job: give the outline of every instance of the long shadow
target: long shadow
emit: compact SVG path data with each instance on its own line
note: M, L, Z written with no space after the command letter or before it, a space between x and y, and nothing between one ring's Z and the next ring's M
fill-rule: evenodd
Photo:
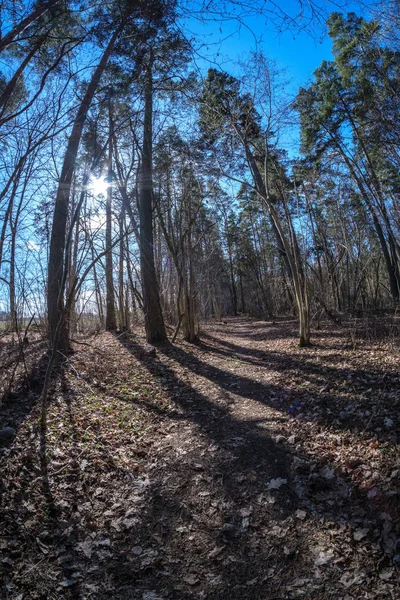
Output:
M259 359L258 363L254 363L260 365L259 361L263 361L262 365L274 367L274 363L280 363L291 366L294 369L298 369L306 371L312 370L313 373L322 374L329 372L330 367L323 364L316 364L312 362L314 357L314 352L322 349L318 346L313 346L302 351L301 355L297 358L291 354L280 352L276 350L264 350L260 348L251 348L233 343L209 333L206 333L201 337L210 341L209 345L203 342L200 343L200 347L202 346L213 352L224 351L219 346L225 347L226 356L231 356L236 354L246 358L250 357ZM343 347L339 353L329 353L329 361L343 362L345 355L345 351ZM328 349L332 351L338 349L330 344ZM361 369L360 373L370 372ZM326 350L326 347L321 348Z
M209 365L175 346L158 347L156 357L144 352L142 346L127 337L117 339L159 383L178 410L163 408L148 399L124 399L144 408L159 419L164 435L172 425L171 448L167 436L164 441L166 452L154 450L148 461L148 473L132 472L122 468L114 458L113 446L98 428L93 429L104 460L104 467L96 467L93 473L83 472L82 459L89 465L99 457L85 454L80 402L64 375L60 373L62 401L67 403L67 431L61 430L59 439L69 435L72 462L66 467L68 475L51 472L49 478L60 478L58 483L67 484L66 505L52 520L44 520L42 527L49 529L58 553L61 571L68 582L76 568L83 577L65 590L49 589L49 597L69 597L77 600L85 595L100 600L137 600L158 598L185 599L201 598L200 587L211 600L286 600L291 596L280 587L300 576L308 577L314 566L307 535L299 536L294 546L288 547L284 537L285 527L293 526L296 509L308 510L317 523L322 519L340 524L361 526L359 519L361 507L371 521L383 509L381 504L369 504L365 491L344 473L338 473L335 479L314 478L310 476L326 466L334 469L328 461L295 452L283 442L275 442L262 427L262 420L240 421L230 414L229 407L181 380L174 368L184 367L234 393L267 404L282 392L281 387L265 385ZM310 597L337 597L337 588L322 588ZM269 491L269 483L280 478L287 481L277 490ZM40 575L33 573L32 590L40 588ZM35 466L30 465L27 476L31 481L36 477ZM336 571L335 585L339 586L340 571ZM92 591L83 584L93 584Z
M101 563L104 578L115 599L142 598L161 588L170 598L196 598L195 584L186 582L188 550L194 557L199 556L196 568L207 569L207 575L218 581L210 590L213 598L255 598L246 592L246 582L256 578L261 568L281 569L283 565L289 565L292 558L285 555L283 548L277 549L272 557L260 547L257 551L257 561L249 560L249 556L254 554L250 526L245 522L249 503L267 490L267 482L272 478L289 478L290 458L287 451L257 429L256 425L239 422L231 418L225 408L215 405L204 396L179 380L170 369L159 360L144 353L141 346L127 341L127 347L157 377L161 376L168 388L172 387L174 399L179 398L180 414L152 410L146 399L143 405L168 423L177 421L179 430L190 420L198 429L199 438L203 439L203 457L197 448L188 448L183 458L168 459L165 465L157 465L151 472L151 484L131 504L134 526L127 530L114 530L108 526L104 533L110 538L109 554ZM276 491L277 501L273 510L266 507L262 519L258 518L258 526L268 526L271 511L279 521L293 513L297 505L297 495L290 489ZM193 470L207 482L200 488L193 487ZM270 594L269 586L266 582L259 587L264 590L264 598L279 598ZM116 473L114 484L120 483L120 499L126 487ZM218 517L213 516L214 509L210 503L218 500L220 507ZM103 593L98 589L95 597L99 599L110 597L110 592ZM73 540L68 539L69 553L74 554ZM217 561L217 556L222 552L227 564ZM130 481L129 486L132 492L140 482ZM196 543L196 549L184 545ZM233 586L233 595L226 595ZM134 403L139 405L140 401L135 398ZM169 484L164 484L165 475ZM196 542L190 542L194 535Z
M46 440L41 440L45 458L39 468L37 446L33 441L31 448L25 436L23 448L17 441L3 461L3 473L9 484L2 488L0 508L0 538L10 543L13 550L13 563L0 580L0 597L9 598L7 586L36 598L67 598L79 600L87 596L90 585L98 586L98 573L100 569L108 570L112 554L110 540L112 533L103 516L115 501L113 494L118 495L124 487L132 486L132 473L118 464L113 455L113 449L94 421L90 424L96 433L96 467L91 468L92 455L86 452L85 436L81 426L81 398L77 397L66 376L68 365L64 363L58 365L57 373L52 382L51 399L52 404L63 403L64 418L55 438L49 432ZM101 498L94 499L101 485L105 486ZM93 544L93 555L87 555L82 550L82 544L85 551ZM111 488L110 498L106 498L107 486ZM16 465L21 466L21 472L16 472ZM18 486L15 494L14 478ZM61 467L59 455L64 460ZM120 554L117 546L114 553Z
M5 390L0 398L0 428L10 426L17 430L35 406L38 400L41 391L45 373L48 362L47 346L46 342L42 341L31 345L26 351L26 359L29 364L29 370L27 374L20 375L16 380L10 391ZM14 353L13 357L1 365L4 370L4 381L7 381L11 373L11 367L13 367L18 356Z
M261 404L270 406L285 413L289 412L299 418L307 419L309 414L313 421L317 420L323 425L332 425L337 428L350 430L359 434L360 424L357 418L352 418L352 414L346 414L344 418L339 419L340 415L335 410L340 413L343 407L337 406L338 394L323 392L312 389L314 397L310 398L310 390L301 390L285 389L282 385L272 384L264 384L245 376L223 370L202 360L176 346L166 348L163 352L167 355L197 374L207 378L227 391L239 396L255 400ZM342 381L345 375L360 380L359 389L363 391L376 387L381 392L385 390L393 392L396 388L400 390L400 380L396 374L392 379L382 377L382 372L374 372L358 369L353 369L345 371L331 367L320 366L316 364L305 364L301 359L273 354L267 353L268 362L263 362L263 366L270 366L274 369L284 372L293 370L302 371L308 376L309 383L321 385L327 382L327 376L334 381L341 377ZM377 431L375 427L376 423L369 418L360 426L364 436L368 436L372 433L379 441L392 441L397 430ZM317 407L323 409L317 413L313 410ZM365 408L368 400L364 400ZM392 387L394 380L396 387ZM374 404L373 397L370 404ZM392 402L397 403L395 397Z
M44 516L36 532L38 542L31 545L26 558L31 557L33 563L38 562L38 567L26 570L36 578L36 573L43 560L36 560L38 552L48 553L47 544L57 552L57 548L66 544L70 535L66 535L61 524L62 519L53 492L50 480L52 476L48 452L48 441L45 435L40 434L38 426L34 425L33 430L32 446L22 448L14 445L14 440L10 439L11 448L3 453L1 464L3 473L13 473L13 461L19 453L23 453L23 473L18 475L24 489L28 489L34 480L40 481L44 504L39 510L44 511ZM11 391L4 394L0 401L0 427L11 426L17 432L35 410L39 401L45 375L49 360L48 348L46 340L34 340L24 351L26 361L30 368L15 381ZM20 526L21 514L16 515L14 524L10 525L11 502L6 489L3 490L1 506L2 520L1 534L7 538L11 528L13 538L17 539L21 533L24 540L25 536ZM65 393L65 363L60 361L54 370L50 388L50 398L54 395L56 385L60 380L62 389ZM77 600L82 596L78 582L68 590L70 598ZM14 505L18 512L18 503L30 504L38 499L27 496L21 489L20 500ZM59 561L66 581L72 572L67 567L65 562ZM39 441L41 459L39 467L37 449L34 439ZM8 367L13 366L14 358L9 361ZM12 570L7 574L12 577Z
M151 374L155 376L162 375L173 389L173 397L183 411L185 416L189 414L191 419L198 427L200 431L206 434L210 441L214 443L234 457L231 476L227 481L227 486L231 483L235 473L244 473L247 469L256 467L266 477L284 477L288 472L288 459L287 452L277 445L273 440L245 422L238 421L231 416L227 408L212 402L205 396L180 380L171 369L159 359L148 356L143 357L142 346L131 339L124 337L119 340L123 345L129 351L144 364ZM158 346L158 352L166 354L175 358L180 351L173 346ZM239 437L244 443L236 448L232 446L231 440ZM226 385L230 384L229 376L220 370L218 376L226 376ZM233 487L227 494L236 494ZM258 465L255 456L259 457L260 461Z
M229 318L224 325L213 323L212 330L223 336L229 333L231 323L238 324L240 328L235 327L234 337L241 339L242 338L256 342L281 339L289 339L295 344L298 338L297 320L281 318L274 321L259 321L243 317L238 317L234 318ZM339 327L331 322L324 322L323 329L319 330L313 329L312 334L312 341L329 339L331 342L331 347L339 349L343 347L343 343L350 340L351 335L355 335L357 339L368 339L366 335L365 327L358 324L355 328L353 322L346 322ZM385 330L393 334L394 328L386 327ZM207 337L208 332L202 332L201 338ZM348 334L346 338L346 329Z
M317 520L321 518L351 527L360 522L359 515L364 513L366 521L375 519L381 505L370 502L365 491L348 474L337 470L333 478L313 477L312 473L334 469L329 462L296 452L293 456L290 448L273 440L260 427L260 420L243 422L234 418L227 409L181 380L171 367L157 357L144 356L142 346L131 339L119 338L120 343L155 377L162 375L173 400L184 413L187 422L196 428L195 440L199 440L198 447L185 452L174 461L167 457L156 473L157 477L147 496L146 522L160 543L167 546L173 560L187 569L184 552L175 545L180 541L175 529L187 526L187 532L193 531L192 539L203 536L201 547L201 568L205 571L215 565L212 549L222 547L223 556L237 555L238 546L243 550L242 563L225 561L219 564L220 585L212 592L211 597L216 599L257 598L269 599L290 597L273 590L276 580L258 580L263 567L274 570L281 563L288 571L286 582L290 581L291 558L296 563L295 572L308 573L310 556L300 540L298 549L293 556L279 544L275 544L273 558L269 550L258 549L258 555L252 553L255 530L241 530L240 521L249 505L255 505L258 498L264 498L263 505L268 504L265 495L271 478L284 478L287 483L277 493L277 501L270 510L266 510L255 528L268 527L269 522L289 519L298 507L307 508ZM275 389L225 372L200 361L177 347L163 346L157 348L157 354L211 380L226 389L231 389L232 381L237 381L235 392L265 402L265 396ZM198 597L181 587L185 572L178 567L169 569L157 560L137 581L147 589L167 590L171 597L188 598ZM226 503L223 512L223 519L216 517L213 523L199 525L199 509L198 490L196 499L196 472L204 475L208 491L204 495L215 503L218 496ZM256 592L243 584L257 578ZM182 421L181 441L185 440L184 425ZM206 452L211 442L212 452ZM298 461L294 467L293 457ZM129 581L129 567L126 576Z
M382 386L390 387L394 383L400 384L400 378L397 373L388 374L383 371L346 367L333 367L320 362L317 355L317 362L314 357L314 351L319 349L313 346L300 356L296 356L274 350L253 349L207 334L202 337L211 342L210 345L203 341L199 343L199 347L211 354L219 354L225 357L240 357L241 361L260 367L267 367L282 372L286 371L301 372L308 376L312 375L320 377L319 383L324 383L331 373L336 378L340 376L359 378L364 386L379 385L379 390ZM330 362L342 363L345 356L343 352L334 354L330 353L328 358Z
M179 349L173 350L176 354L175 358L189 364L191 369L239 395L248 396L264 404L268 404L285 412L296 404L296 415L300 418L306 418L309 413L314 421L317 417L323 425L332 425L341 429L348 429L355 433L362 431L364 436L371 434L380 441L397 442L398 429L382 427L387 409L382 400L381 414L377 413L377 399L375 395L390 394L390 414L398 415L400 407L400 377L398 373L367 369L336 367L314 361L312 348L306 355L297 357L284 353L247 348L210 335L205 336L212 344L203 343L199 346L208 356L217 355L228 358L237 357L242 361L263 369L268 367L283 374L292 373L305 379L311 388L303 391L285 390L290 401L284 399L285 387L261 384L243 376L223 371ZM361 422L355 409L356 405L364 412L369 408L372 415ZM344 392L350 385L353 396L350 400L341 394L340 386L345 382ZM343 354L329 356L330 361L343 361ZM316 418L314 410L317 403L320 409L325 407L327 411L320 411ZM351 412L342 412L350 402L353 406ZM330 394L320 390L321 386L328 387ZM280 396L280 400L275 397Z
M71 568L65 560L65 550L75 536L74 527L67 528L54 494L52 481L54 469L49 454L49 445L48 434L43 434L35 424L32 429L32 436L24 436L23 446L16 440L2 458L2 471L9 484L3 489L2 500L0 504L1 522L0 534L4 541L9 540L13 549L18 545L24 549L22 553L13 551L14 561L0 585L0 593L9 598L6 585L13 587L14 568L18 568L18 559L22 559L22 574L18 573L17 586L25 590L36 586L48 555L55 554L61 573L60 584L63 577L68 586L63 592L63 597L79 600L82 596L78 580L72 584L70 577L75 568ZM38 402L49 357L46 351L31 370L27 381L23 379L10 396L3 401L1 414L3 421L18 430L26 419L34 412ZM65 362L59 362L53 374L49 393L52 403L59 385L62 394L66 392L65 375ZM54 592L47 588L48 581L43 580L39 586L44 597ZM72 437L76 446L76 433L71 417L69 425L72 431ZM76 464L72 455L70 465L76 479ZM19 492L15 493L14 482L20 485ZM21 472L15 473L15 464L19 464ZM30 568L25 567L31 562Z
M267 503L250 529L246 521L252 510L251 504L268 493L268 482L280 478L286 482L290 480L291 460L290 451L267 436L256 422L242 422L232 417L227 408L213 402L179 378L170 367L156 357L144 356L141 345L127 338L119 338L120 343L139 360L152 375L168 382L168 392L183 414L179 437L183 441L185 437L184 426L195 427L195 436L198 446L188 448L182 457L170 458L155 471L155 481L149 490L145 500L146 509L141 518L142 525L136 530L139 538L148 537L158 540L154 547L168 547L165 558L160 557L143 572L133 563L125 565L124 579L128 590L134 579L142 590L154 589L167 591L171 598L195 598L197 593L189 591L192 582L186 583L187 571L187 552L199 555L193 570L198 573L198 579L204 586L204 578L213 576L218 582L207 590L214 599L257 598L273 599L281 597L271 591L270 581L259 582L256 597L253 588L245 585L247 581L258 580L261 569L266 572L270 569L290 568L292 557L285 555L283 547L276 548L273 555L259 546L256 557L252 544L254 527L268 527L272 515L279 522L289 517L297 509L299 500L293 489L286 485L275 491L276 501L273 506ZM189 539L195 539L196 548L185 549L184 541L190 544ZM171 348L158 347L157 352L170 353ZM197 479L204 484L197 487ZM167 473L167 483L162 481Z

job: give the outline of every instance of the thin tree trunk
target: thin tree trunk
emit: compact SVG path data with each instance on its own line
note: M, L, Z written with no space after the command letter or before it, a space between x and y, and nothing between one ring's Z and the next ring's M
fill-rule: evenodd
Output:
M198 337L195 328L196 315L195 314L195 300L194 296L195 292L194 287L193 256L191 223L187 238L188 266L189 275L187 283L187 313L188 335L187 340L191 343L197 342Z
M7 106L18 81L26 67L39 49L46 39L46 36L41 36L28 54L17 69L12 77L5 87L0 97L0 108L1 106L0 118L2 117L7 108Z
M9 285L10 315L10 328L12 332L18 331L18 324L16 304L15 276L15 262L16 240L16 232L17 228L15 223L13 226L11 214L10 216L11 236L10 260Z
M112 141L112 129L111 106L111 96L109 102L109 144L108 167L108 182L106 208L106 251L105 260L106 282L106 331L116 331L116 326L115 302L114 295L113 266L112 243L112 158L113 154Z
M92 101L117 39L122 29L122 24L114 32L92 77L77 113L68 142L56 196L51 236L48 272L48 288L47 293L49 338L51 344L57 344L59 350L69 351L68 316L65 312L64 303L65 268L64 259L65 252L70 191L77 155L85 121ZM60 321L60 328L56 328ZM57 341L55 335L57 329Z
M229 234L227 234L228 254L229 264L229 268L231 284L231 294L233 313L235 317L237 314L237 295L236 284L234 274L233 256L231 243L229 240Z
M2 265L3 259L3 253L7 230L7 224L13 211L14 203L20 181L26 162L26 160L22 161L17 170L14 170L13 174L14 178L13 185L7 207L3 217L3 223L0 235L0 266Z
M45 2L41 2L39 6L35 9L25 18L8 33L0 39L0 53L4 51L11 43L33 23L41 16L47 12L52 8L61 2L61 0L48 0Z
M241 312L246 313L246 308L244 296L243 279L242 271L240 269L239 274L239 282L241 298Z
M308 296L306 283L302 281L302 275L296 252L296 247L291 247L289 242L286 238L279 216L274 205L270 200L260 172L250 148L245 140L241 137L244 147L247 159L254 181L256 190L263 201L268 211L271 218L272 224L277 236L278 244L281 243L283 247L285 262L288 270L291 274L291 281L293 288L299 320L299 346L304 347L310 345L309 311Z
M339 140L333 134L330 130L325 129L335 144L352 177L356 183L365 201L372 218L374 227L380 243L386 266L389 281L390 289L393 300L397 303L400 297L400 282L397 275L396 262L393 261L388 248L382 227L380 223L371 199L370 199L368 190L357 173L356 168L353 163L347 155Z
M77 270L80 226L80 213L82 204L84 199L82 198L82 202L79 202L77 208L77 213L75 219L75 230L72 248L71 249L71 254L69 272L69 292L66 296L70 298L70 306L69 310L73 324L73 331L76 331L78 319L76 312L76 297L71 291L75 286L78 274ZM84 190L80 193L86 195L86 191Z
M96 264L94 264L93 271L94 282L95 290L95 294L98 311L98 314L100 323L100 327L104 327L104 318L102 302L101 293L97 273ZM91 245L91 251L92 263L95 260L94 249L93 245Z
M119 327L121 331L125 331L128 329L127 322L127 312L128 308L125 306L124 279L124 237L125 211L123 207L120 214L120 233L119 256L118 299L118 307L119 323Z

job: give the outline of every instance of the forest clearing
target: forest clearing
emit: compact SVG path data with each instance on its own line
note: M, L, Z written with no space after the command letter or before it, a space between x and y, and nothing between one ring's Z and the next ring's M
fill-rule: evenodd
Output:
M381 339L365 339L365 323L352 323L352 328L327 325L315 333L315 346L301 350L296 343L296 321L260 322L239 316L220 323L208 323L197 346L180 340L174 345L148 346L143 331L120 335L103 333L80 339L54 378L48 410L47 458L49 479L43 481L39 457L38 401L43 375L37 366L46 348L41 340L32 341L26 349L26 368L34 367L27 384L22 366L20 383L1 408L0 423L14 426L17 433L9 448L1 453L2 482L1 535L2 599L74 598L144 600L197 598L222 599L395 599L399 597L398 546L400 520L398 431L400 386L398 334L394 321ZM12 364L9 346L2 341L2 359Z

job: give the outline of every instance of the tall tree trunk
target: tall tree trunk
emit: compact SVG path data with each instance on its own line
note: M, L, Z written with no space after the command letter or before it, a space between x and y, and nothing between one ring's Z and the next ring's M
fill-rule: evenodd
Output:
M3 262L3 254L7 231L7 225L12 214L15 199L22 174L26 163L26 158L19 164L17 169L14 170L13 176L13 184L12 188L8 202L7 207L3 216L3 222L0 234L0 268Z
M186 300L186 314L187 332L185 337L190 343L194 343L199 339L195 328L196 326L195 297L194 281L193 262L192 231L192 222L190 219L187 240L187 267L185 296Z
M51 344L56 344L60 350L69 351L68 316L65 312L64 301L65 273L64 257L66 246L67 222L68 218L70 190L79 146L81 140L84 124L92 101L102 75L112 52L116 41L122 29L121 24L113 34L92 77L77 113L68 142L56 196L50 244L50 249L48 271L48 286L47 293L49 338Z
M47 0L46 2L42 2L26 17L18 24L8 33L0 39L0 53L4 51L11 43L33 23L41 16L47 12L52 8L61 2L61 0Z
M0 118L1 118L7 109L7 106L11 98L18 81L26 67L47 38L47 36L41 36L37 41L15 72L14 74L5 87L3 91L0 96L0 109L1 107Z
M244 138L240 136L245 150L246 158L252 174L256 189L258 193L269 213L278 244L282 246L283 256L287 270L291 277L291 282L294 294L299 321L299 343L300 347L310 346L310 333L308 292L306 282L299 259L296 239L288 240L286 236L279 216L274 205L271 201L268 191L249 145Z
M232 246L231 242L229 238L229 233L227 233L228 256L229 262L229 267L231 287L231 296L233 312L234 316L238 315L237 314L237 293L234 272L233 255Z
M126 331L128 328L128 306L125 302L124 267L125 241L124 231L125 233L125 211L123 207L120 214L119 229L120 238L119 249L119 259L118 294L118 315L119 327L121 331Z
M113 154L112 143L112 129L111 106L111 96L109 102L109 145L108 168L108 182L106 208L106 254L105 259L106 281L106 331L116 331L116 326L115 302L114 295L113 266L112 243L112 158Z
M391 256L385 237L383 229L377 215L375 207L370 197L368 187L361 179L360 175L356 171L357 165L347 155L342 145L336 136L330 130L325 128L325 130L335 144L354 181L355 181L365 201L372 218L375 231L376 231L382 251L387 271L392 298L397 303L400 297L400 283L396 257Z
M241 300L241 312L244 313L246 312L246 306L244 297L243 278L242 272L240 268L239 273L239 281Z
M72 328L73 332L77 330L78 319L76 311L76 298L73 290L75 287L78 274L78 259L80 224L80 214L82 205L86 194L85 188L81 193L81 197L76 208L75 223L75 230L73 240L71 246L69 262L68 285L67 297L69 301L69 312L71 316Z
M140 254L141 276L146 337L149 343L159 343L167 341L167 337L160 302L158 281L156 275L154 259L153 217L152 210L153 189L152 172L152 129L153 107L152 62L152 57L150 57L147 73L144 93L145 97L143 140L142 158L139 175L139 206L140 228Z
M15 263L16 241L16 231L17 229L16 224L13 224L11 215L10 214L11 238L10 258L9 287L10 315L10 328L12 332L18 331L18 323L16 303L15 275Z
M94 247L91 243L91 257L94 264L93 269L93 273L95 290L95 294L98 313L99 319L99 324L102 329L105 325L105 321L104 317L102 300L100 287L97 274L97 270L95 262L95 256Z

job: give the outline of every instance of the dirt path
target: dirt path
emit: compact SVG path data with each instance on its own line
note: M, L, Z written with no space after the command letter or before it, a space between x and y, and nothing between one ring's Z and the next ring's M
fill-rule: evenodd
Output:
M106 334L98 338L93 349L80 348L70 361L61 384L56 388L50 416L52 432L49 439L50 485L55 513L47 517L32 465L19 492L9 484L7 518L16 517L18 501L29 505L2 534L8 545L17 540L25 549L23 555L14 552L5 577L4 598L170 599L205 598L211 600L260 599L399 599L398 568L400 549L396 546L399 530L399 469L396 439L400 387L399 358L385 346L360 343L358 350L351 347L342 331L330 329L319 334L314 348L302 351L295 345L295 323L265 324L238 318L207 328L201 345L180 344L149 350L140 335L113 337ZM32 453L36 442L32 425L25 421L5 463L10 476L27 452L27 439L31 439ZM44 533L37 514L48 520Z

